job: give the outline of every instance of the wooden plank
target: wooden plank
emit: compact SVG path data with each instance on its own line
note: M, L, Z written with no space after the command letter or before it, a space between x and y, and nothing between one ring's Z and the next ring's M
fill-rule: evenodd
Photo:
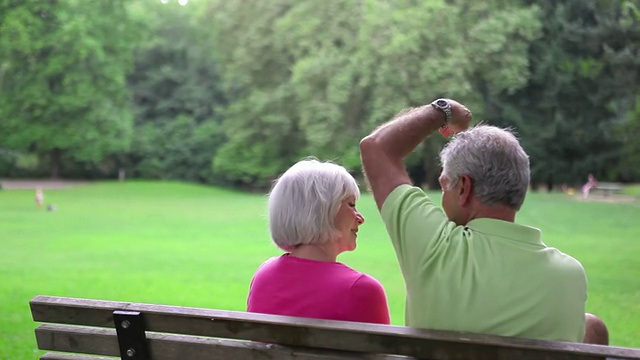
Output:
M600 182L594 187L597 188L616 189L621 189L625 186L621 183L611 182Z
M42 350L88 354L100 355L107 356L120 357L118 342L115 329L109 329L63 325L44 324L37 327L35 331L38 348Z
M605 197L613 194L621 193L624 187L623 184L619 183L610 183L602 182L597 184L597 186L590 190L595 193L603 193Z
M621 187L614 187L616 186L609 187L605 187L601 186L603 187L596 187L591 190L594 191L592 190L598 191L598 190L602 191L620 191L624 189Z
M218 359L238 360L251 359L314 360L334 359L338 360L357 359L384 360L397 360L408 359L404 357L369 354L358 352L353 352L297 348L247 341L221 339L182 335L154 333L148 332L147 337L147 344L150 356L154 360L166 360L189 359L193 360ZM36 329L39 348L50 351L71 352L102 355L119 356L116 334L114 330L88 327L63 325L43 324ZM103 357L97 358L84 355L54 354L48 353L46 360L84 360L107 359Z
M384 353L438 359L547 359L551 360L570 359L595 359L604 356L622 359L640 359L640 349L609 347L572 343L543 341L444 331L436 331L393 326L301 318L208 309L134 303L41 296L37 296L30 303L34 320L42 322L71 323L93 326L112 327L112 311L117 309L143 312L148 330L152 331L259 341L297 347L312 347L350 351L364 351L372 353Z
M46 353L40 357L40 360L119 360L121 357L109 357L97 356L85 355L75 354L55 353L49 352L51 353Z

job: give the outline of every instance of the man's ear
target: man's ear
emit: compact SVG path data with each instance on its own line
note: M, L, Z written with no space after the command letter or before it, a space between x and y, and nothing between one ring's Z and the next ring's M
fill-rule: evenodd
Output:
M460 184L458 189L459 193L459 201L461 206L467 205L471 200L473 192L473 182L471 178L467 175L462 175L458 180Z

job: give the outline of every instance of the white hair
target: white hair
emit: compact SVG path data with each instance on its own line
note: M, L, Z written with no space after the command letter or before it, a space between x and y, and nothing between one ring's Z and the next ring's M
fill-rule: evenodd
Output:
M351 196L358 198L360 193L356 180L344 167L331 162L322 162L312 158L302 160L293 165L277 179L269 195L268 203L269 227L272 239L276 245L285 251L291 251L297 246L303 244L320 244L330 242L338 236L338 232L335 226L335 218L343 200Z
M481 203L488 205L503 204L515 210L519 210L523 204L530 180L530 170L529 157L521 146L512 130L486 125L478 125L465 131L458 133L441 151L440 158L443 169L442 174L449 182L449 189L455 187L460 176L467 175L471 178L475 194Z

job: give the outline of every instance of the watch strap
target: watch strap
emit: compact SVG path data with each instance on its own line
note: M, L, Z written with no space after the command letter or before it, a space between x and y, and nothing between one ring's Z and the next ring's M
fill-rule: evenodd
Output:
M441 111L445 114L445 123L441 126L442 128L446 127L448 123L449 123L452 116L452 111L450 103L445 99L437 99L431 103L432 106L437 109Z

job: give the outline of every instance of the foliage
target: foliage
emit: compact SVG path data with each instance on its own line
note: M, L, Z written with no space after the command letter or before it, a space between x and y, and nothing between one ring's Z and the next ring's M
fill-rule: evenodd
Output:
M238 183L264 186L268 180L299 158L310 155L337 161L355 171L359 169L358 142L360 138L403 108L419 105L441 95L478 100L474 93L474 82L481 82L493 91L514 91L527 81L527 43L538 35L537 9L498 1L480 4L472 1L458 3L398 1L391 3L373 0L361 1L304 2L280 0L268 2L240 2L214 1L209 11L217 26L216 42L219 46L228 94L234 97L225 115L225 131L228 139L215 159L215 168ZM437 163L425 161L432 176L437 173ZM435 158L435 148L426 148L424 158ZM503 5L499 11L490 11L498 4ZM502 56L508 47L510 56Z
M640 137L640 95L635 100L635 108L629 112L623 122L615 131L615 133L623 144L620 160L619 169L619 179L626 181L632 181L640 179L640 143L638 140Z
M287 44L278 41L273 24L294 5L296 1L264 1L213 1L208 13L215 24L215 40L218 47L218 54L223 70L225 91L231 102L224 114L224 131L228 139L214 159L214 170L235 184L249 186L256 184L266 184L270 178L276 176L279 170L289 165L304 145L297 119L297 107L295 94L286 79L293 64Z
M199 182L211 182L215 180L210 163L223 139L218 108L225 104L217 65L212 59L214 52L208 30L202 23L209 19L198 18L199 8L192 6L181 6L175 3L163 5L155 3L142 3L134 10L146 18L147 29L145 38L136 53L134 69L128 78L136 112L135 123L135 140L130 151L121 160L121 166L131 169L134 176L148 178L180 179Z
M7 147L35 153L51 165L51 176L60 176L61 159L66 154L75 161L98 165L107 155L128 149L131 140L132 120L125 80L131 61L131 50L135 32L123 0L94 3L78 0L27 2L3 1L0 5L0 98L0 143Z
M516 126L532 161L532 176L534 183L558 184L563 183L576 184L584 180L589 172L603 180L630 180L634 177L623 169L630 163L635 162L639 155L623 149L631 143L619 135L621 128L627 129L634 120L630 112L637 101L637 85L640 80L640 28L638 20L628 22L624 17L617 1L584 2L578 0L550 1L534 1L542 10L543 36L530 47L531 77L526 85L514 94L500 94L491 101L501 124Z
M599 179L626 182L640 181L640 151L636 140L640 125L638 85L640 81L640 18L636 2L624 0L517 0L457 1L371 0L302 1L298 0L192 1L183 7L174 0L115 1L98 4L79 0L28 2L0 0L0 148L23 153L27 157L0 157L1 176L43 176L47 173L89 178L113 177L119 169L125 169L128 177L178 179L262 189L300 157L314 156L344 164L355 176L360 176L358 140L405 108L422 105L438 97L454 97L470 107L478 121L515 128L531 158L533 184L579 184L590 171ZM436 187L439 166L437 154L445 140L437 137L411 155L406 165L415 182Z

